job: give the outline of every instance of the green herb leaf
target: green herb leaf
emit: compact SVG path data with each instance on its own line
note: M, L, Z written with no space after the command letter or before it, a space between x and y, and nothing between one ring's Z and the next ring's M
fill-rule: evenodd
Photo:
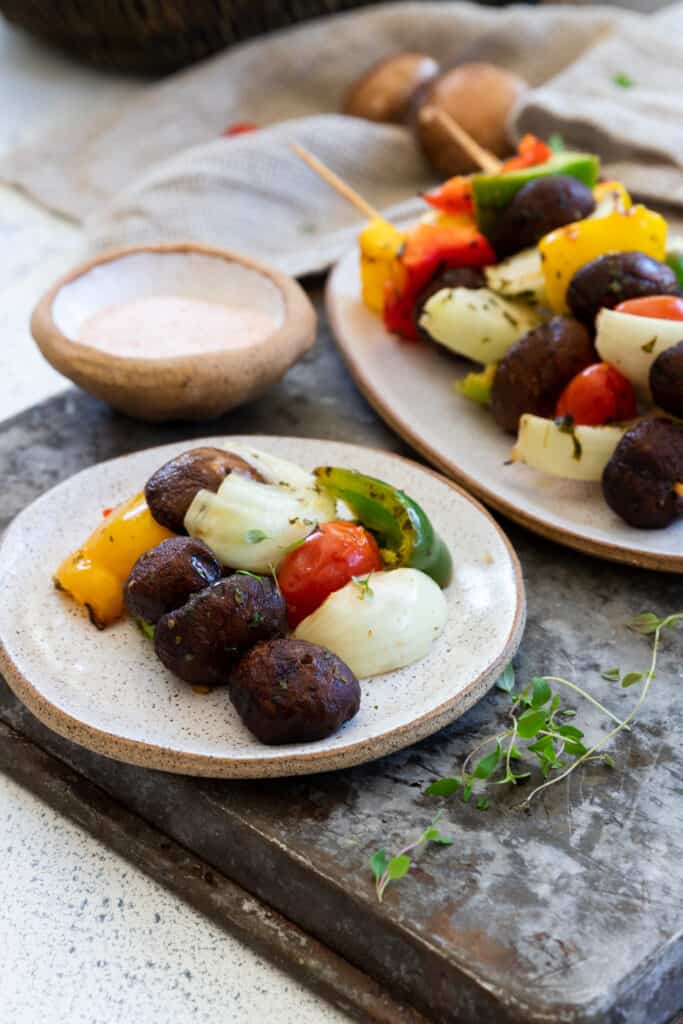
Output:
M653 613L649 612L645 612L640 614L629 623L629 628L637 632L644 634L650 634L654 632L663 625L664 620Z
M449 797L461 787L462 783L461 779L453 777L444 777L434 782L427 787L425 791L426 795L438 797Z
M540 708L550 700L552 696L552 691L547 681L541 677L534 677L532 680L532 699L531 703L533 708Z
M643 673L637 672L629 672L622 678L621 683L622 688L627 688L636 684L643 679Z
M255 544L263 542L265 540L269 539L267 535L260 529L250 529L245 533L244 538L245 542L249 544Z
M601 678L609 682L618 682L621 676L620 668L615 667L601 672Z
M360 594L360 598L364 600L367 597L371 599L374 597L374 592L370 584L370 577L352 576L352 584L359 589Z
M583 738L584 734L583 732L574 726L561 726L557 729L557 733L564 738L579 740Z
M562 153L566 151L565 143L562 135L555 132L550 135L547 144L554 153Z
M490 802L488 798L483 797L479 799L476 805L476 808L481 811L485 811L489 809L490 805Z
M546 755L555 754L554 740L552 736L546 736L541 737L528 747L528 749L531 753Z
M386 870L389 880L397 880L403 877L410 870L411 860L406 854L391 857L388 863Z
M502 748L498 741L496 749L481 759L478 763L474 771L474 778L481 779L487 779L494 772L498 765L502 756Z
M463 802L468 803L471 797L473 784L471 777L468 777L464 785L462 796Z
M515 681L515 672L512 663L509 663L506 667L501 675L496 682L496 687L502 691L510 693L514 689Z
M616 768L616 764L613 757L606 753L601 756L605 764L612 769Z
M381 848L374 853L370 859L369 863L374 876L377 882L381 879L385 872L389 863L389 858L385 849Z
M566 752L574 756L582 756L588 752L588 748L585 747L585 745L578 741L572 740L567 740L564 745L564 748Z
M517 730L518 734L521 738L526 739L533 737L542 728L546 721L546 713L541 710L529 709L522 714L519 719L517 725Z
M612 83L620 88L627 89L634 87L636 83L625 71L619 71L612 76Z
M431 837L429 841L436 844L446 846L450 846L454 844L453 840L439 833L435 836Z

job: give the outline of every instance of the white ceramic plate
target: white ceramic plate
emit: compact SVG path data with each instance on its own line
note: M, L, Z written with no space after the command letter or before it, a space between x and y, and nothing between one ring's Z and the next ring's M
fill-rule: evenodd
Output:
M383 452L325 441L285 438L239 438L309 468L322 464L339 464L383 478L404 489L422 503L450 547L455 565L454 580L446 592L450 612L446 629L425 660L403 670L364 681L361 712L336 735L314 744L264 747L241 724L224 689L201 696L166 670L132 622L124 620L100 633L67 597L53 589L51 575L63 558L78 546L101 519L101 511L136 493L158 466L187 448L204 444L229 447L229 438L212 438L151 449L86 469L35 501L14 520L0 544L0 588L5 597L0 607L0 668L15 692L42 721L61 734L100 753L135 764L194 775L244 778L312 773L362 763L401 748L429 735L460 715L488 690L518 647L524 625L525 601L519 564L506 536L475 501L444 479L418 465Z
M683 573L683 520L662 531L643 531L628 526L609 509L597 484L561 480L519 464L507 465L513 440L498 427L488 411L454 392L453 382L472 368L436 345L403 343L384 329L381 318L369 311L361 302L357 249L343 258L330 276L327 293L328 311L334 333L351 372L363 394L389 425L432 463L496 509L539 534L582 551L615 561L672 572Z

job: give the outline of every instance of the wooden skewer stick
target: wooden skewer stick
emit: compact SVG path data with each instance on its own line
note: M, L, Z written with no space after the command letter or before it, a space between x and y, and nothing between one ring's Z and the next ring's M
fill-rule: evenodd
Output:
M436 121L482 170L487 173L498 173L502 170L503 164L496 156L483 147L446 112L428 104L420 113L420 120L426 123Z
M323 180L340 195L353 205L360 212L369 219L383 219L381 213L377 210L349 185L309 151L299 144L294 143L291 147L294 153L314 171Z
M683 482L676 482L673 488L678 497L683 498Z

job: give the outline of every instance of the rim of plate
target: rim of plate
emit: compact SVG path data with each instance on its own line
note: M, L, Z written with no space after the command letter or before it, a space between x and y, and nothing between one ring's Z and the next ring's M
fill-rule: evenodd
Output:
M683 573L683 554L660 554L642 549L591 539L576 531L550 525L543 519L521 509L511 502L501 497L469 475L455 462L424 441L407 422L400 417L364 375L361 364L346 341L340 326L335 288L335 280L350 255L350 251L337 262L329 276L325 290L325 305L334 338L354 382L371 406L399 437L403 439L442 473L450 477L474 496L529 530L545 538L586 554L638 568L662 571L674 574Z
M186 752L111 733L89 724L54 705L24 674L8 650L4 638L0 635L0 671L13 691L38 720L61 736L97 753L130 764L167 772L202 777L254 779L311 774L351 767L374 760L416 743L439 730L469 709L490 687L517 650L523 634L526 620L526 598L521 565L512 544L501 527L478 501L450 479L405 457L375 447L334 442L350 450L370 450L389 458L416 466L423 472L443 482L469 503L487 520L502 540L513 573L516 595L515 615L506 640L498 656L455 696L405 723L378 735L329 750L245 759ZM182 442L143 449L87 467L58 484L34 500L11 521L0 541L0 566L4 549L21 532L21 521L25 511L99 466L127 461L145 452L175 447ZM267 444L273 435L227 435L213 438L225 442L232 439ZM282 436L276 439L296 442L319 441L325 439Z

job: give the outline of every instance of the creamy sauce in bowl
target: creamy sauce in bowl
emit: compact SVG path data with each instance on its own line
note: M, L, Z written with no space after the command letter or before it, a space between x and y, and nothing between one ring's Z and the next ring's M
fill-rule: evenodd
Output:
M138 299L104 307L85 320L81 327L78 339L80 343L115 356L133 358L164 358L199 355L222 350L247 348L272 333L279 326L274 317L257 309L230 304L169 295Z

